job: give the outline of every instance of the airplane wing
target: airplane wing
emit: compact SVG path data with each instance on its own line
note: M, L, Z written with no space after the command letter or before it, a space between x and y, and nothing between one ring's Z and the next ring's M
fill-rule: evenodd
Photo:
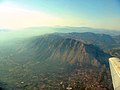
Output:
M114 90L120 90L120 59L119 58L111 57L113 58L109 58L110 69L111 73L112 79Z

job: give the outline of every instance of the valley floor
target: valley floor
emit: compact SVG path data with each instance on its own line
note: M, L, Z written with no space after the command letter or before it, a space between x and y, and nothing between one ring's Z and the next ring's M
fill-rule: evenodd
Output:
M73 71L72 71L68 73L66 72L62 73L64 72L54 73L56 72L50 73L48 71L48 73L36 75L34 74L32 78L26 82L22 81L21 82L17 81L16 82L14 86L14 87L5 86L8 88L5 90L113 90L112 84L111 77L109 70L108 70L105 68L104 67L100 69L101 68L94 68L96 67L91 68L85 67L87 68L78 68Z

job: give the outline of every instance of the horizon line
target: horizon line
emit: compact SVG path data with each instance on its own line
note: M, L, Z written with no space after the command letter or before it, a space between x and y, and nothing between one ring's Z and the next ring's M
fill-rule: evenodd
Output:
M57 25L53 26L33 26L20 28L15 28L17 29L13 28L0 27L0 31L2 29L11 31L22 30L33 28L39 28L43 27L46 28L44 27L55 28L66 28L64 27L69 28L80 28L93 29L105 30L112 31L110 30L115 31L120 31L120 29L116 29L104 28L97 27L83 26L66 26L62 25L64 26L60 25Z

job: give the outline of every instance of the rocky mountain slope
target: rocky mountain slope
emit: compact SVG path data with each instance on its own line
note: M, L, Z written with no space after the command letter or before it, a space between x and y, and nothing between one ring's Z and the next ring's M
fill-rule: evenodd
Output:
M103 49L107 49L105 50L110 49L114 47L119 47L120 45L120 41L119 37L120 39L119 35L113 36L106 34L97 34L89 32L79 33L74 32L72 33L65 33L67 34L63 33L64 34L60 33L55 33L58 35L60 35L68 38L72 38L76 40L79 40L85 43L90 44L96 45L101 48Z
M43 83L47 85L46 88L48 88L50 83L49 81L56 82L52 87L54 87L55 84L58 89L61 79L65 81L67 84L66 78L69 82L69 74L71 74L71 78L72 76L74 80L78 78L74 78L74 75L78 75L78 77L81 73L85 73L85 75L91 74L86 78L89 79L94 85L94 81L89 78L92 74L95 68L95 70L100 73L100 78L104 74L104 76L109 78L109 72L105 73L106 68L105 70L104 68L104 72L100 70L104 66L108 67L108 59L110 56L110 54L106 53L100 46L91 42L92 39L96 41L94 42L98 42L96 38L96 37L101 38L102 38L102 36L96 35L98 36L93 37L90 35L95 35L97 34L87 33L87 35L82 38L78 32L78 35L73 33L68 34L54 33L55 34L50 34L39 36L29 38L22 40L18 40L11 42L7 42L5 43L0 45L0 72L0 81L7 84L4 86L7 88L12 87L11 90L15 90L19 88L21 89L26 88L25 90L32 90L34 86L35 87L43 84ZM104 39L105 37L107 39L105 41L109 40L110 42L115 42L114 39L109 36L104 35ZM104 86L103 82L107 79L104 79L101 84L101 78L100 80L100 85ZM99 79L99 77L96 77L95 79L97 83ZM99 43L101 42L102 44L102 39L99 39ZM76 35L76 37L80 36L79 38L74 38ZM94 73L95 76L99 74ZM110 80L109 80L105 82L110 82ZM87 43L90 41L91 43ZM81 86L84 84L80 84ZM84 77L84 75L81 76ZM88 39L83 39L86 38ZM109 38L110 37L110 41Z
M46 59L53 60L59 60L63 62L67 62L71 64L79 64L98 66L101 64L103 64L108 65L107 60L109 56L108 54L107 54L102 50L98 47L94 45L90 44L86 44L80 41L81 40L76 40L72 38L65 38L61 36L57 35L49 35L47 36L34 38L36 39L31 41L33 42L29 42L29 45L31 45L31 49L39 59L40 60Z

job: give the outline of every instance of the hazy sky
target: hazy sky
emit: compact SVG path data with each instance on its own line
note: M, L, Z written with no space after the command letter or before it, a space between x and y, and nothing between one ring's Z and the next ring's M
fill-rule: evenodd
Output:
M116 29L120 30L120 0L0 0L0 28L5 28L16 29L29 27L48 26L57 26L55 25L62 26L75 26L82 27L80 26L89 27L99 28L110 29Z

